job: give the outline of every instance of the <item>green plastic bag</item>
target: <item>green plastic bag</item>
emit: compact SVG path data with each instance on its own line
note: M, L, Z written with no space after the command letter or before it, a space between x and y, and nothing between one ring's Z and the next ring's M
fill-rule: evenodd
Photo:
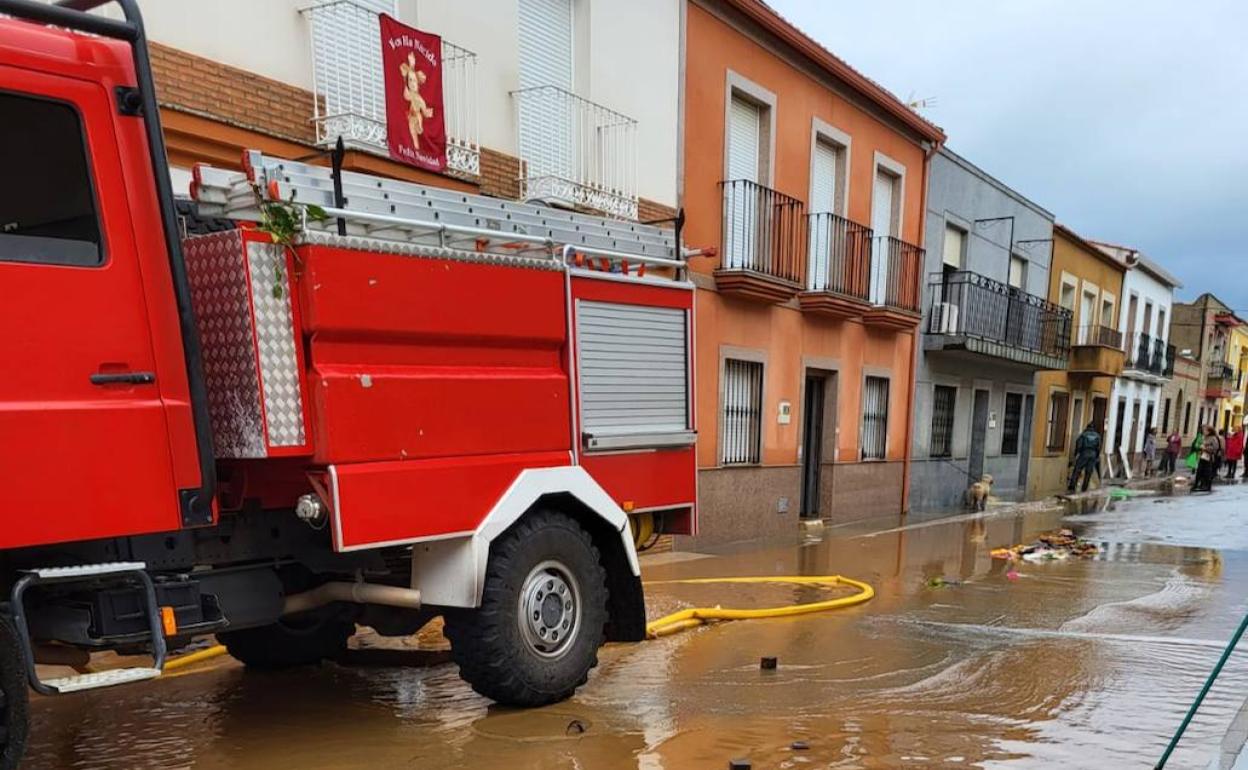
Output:
M1190 470L1194 471L1197 469L1199 462L1199 453L1194 451L1187 456L1185 463Z

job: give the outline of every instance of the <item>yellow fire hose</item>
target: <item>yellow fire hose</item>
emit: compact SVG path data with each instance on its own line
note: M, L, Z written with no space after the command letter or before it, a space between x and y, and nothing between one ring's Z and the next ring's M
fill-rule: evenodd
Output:
M732 577L687 579L649 582L645 585L731 583L764 583L831 586L846 585L858 589L858 594L817 602L758 609L706 608L688 608L647 623L647 638L656 639L712 621L721 621L787 617L848 607L868 601L875 596L874 589L868 584L838 575L826 576Z
M688 608L647 623L646 633L648 639L656 639L714 621L724 621L787 617L849 607L869 601L876 594L869 584L837 575L827 576L727 577L648 581L645 585L666 585L681 584L690 585L724 583L733 584L771 584L833 586L851 586L859 591L853 595L817 602L758 609L706 608ZM170 672L227 654L226 648L220 644L172 659L165 663L164 670Z
M174 658L165 662L163 671L168 672L172 671L227 654L227 648L223 645L218 644L207 648Z

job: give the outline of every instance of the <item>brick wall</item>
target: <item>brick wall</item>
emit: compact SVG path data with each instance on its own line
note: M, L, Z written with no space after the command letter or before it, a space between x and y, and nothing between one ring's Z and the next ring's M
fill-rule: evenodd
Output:
M158 100L162 106L183 110L217 119L231 125L250 129L277 137L307 144L315 142L314 128L311 122L313 100L311 92L153 42L150 47Z
M641 222L652 222L652 221L673 219L677 212L675 208L653 201L643 198L639 198L638 203L638 220ZM666 223L661 226L668 227L673 227L672 223Z
M487 148L480 148L480 190L482 194L511 199L518 199L520 195L519 179L521 175L521 163L518 158Z

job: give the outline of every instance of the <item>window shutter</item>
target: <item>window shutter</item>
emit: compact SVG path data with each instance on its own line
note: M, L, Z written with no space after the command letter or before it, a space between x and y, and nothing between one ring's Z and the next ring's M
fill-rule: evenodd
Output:
M689 419L687 314L685 310L588 301L577 302L577 327L582 431L588 436L590 447L687 444L693 442Z
M565 92L573 91L573 49L572 0L518 0L519 84L521 89L552 85ZM519 130L520 154L530 165L530 174L568 174L572 164L571 149L574 106L571 101L555 93L542 93L539 98L525 98L520 101Z

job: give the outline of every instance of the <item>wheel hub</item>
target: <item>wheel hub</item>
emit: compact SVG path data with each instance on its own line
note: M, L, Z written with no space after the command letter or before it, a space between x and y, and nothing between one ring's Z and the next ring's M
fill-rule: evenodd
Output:
M579 629L580 611L579 585L569 569L559 561L549 560L536 565L525 580L520 594L519 619L523 638L531 650L544 657L557 657L566 652Z

